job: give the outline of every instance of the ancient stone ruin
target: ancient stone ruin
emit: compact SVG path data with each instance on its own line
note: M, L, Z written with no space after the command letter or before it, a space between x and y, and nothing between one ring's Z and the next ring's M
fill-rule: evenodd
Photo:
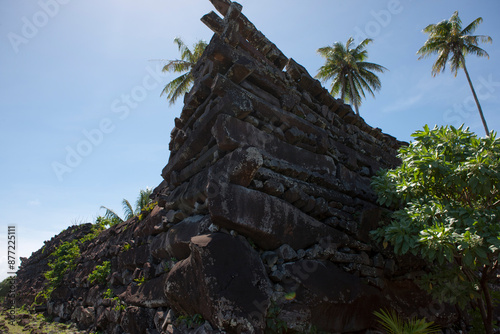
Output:
M421 316L444 325L454 320L444 306L433 303L411 280L423 266L412 257L399 258L370 239L369 233L388 210L378 206L369 180L378 169L397 166L396 150L402 143L365 123L349 106L334 98L299 64L287 57L242 14L242 6L228 0L210 0L222 17L212 11L201 19L215 34L193 72L195 84L184 100L184 107L171 134L169 161L162 173L164 181L154 190L153 199L159 203L147 217L136 217L106 230L94 239L85 243L75 269L67 274L46 303L37 307L60 321L74 321L81 327L109 333L280 333L285 324L290 333L342 333L363 332L375 326L374 311L389 307L406 316ZM18 304L32 304L37 293L43 289L49 256L60 243L90 234L91 224L72 227L55 237L23 263L18 275ZM105 283L91 284L87 276L106 260L112 265Z

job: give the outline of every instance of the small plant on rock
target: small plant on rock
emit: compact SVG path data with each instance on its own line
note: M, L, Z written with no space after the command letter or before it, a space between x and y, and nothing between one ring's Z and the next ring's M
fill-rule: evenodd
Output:
M121 251L124 252L130 250L131 246L127 241L122 247Z
M113 291L111 290L113 289L108 288L103 294L103 298L106 299L113 299L115 296Z
M59 286L65 274L74 269L77 264L77 260L80 256L80 249L78 245L78 240L73 240L70 242L65 242L59 245L56 249L50 256L51 259L47 265L51 268L43 274L47 280L44 289L39 292L35 298L34 304L40 304L49 299L54 289Z
M88 279L89 283L94 284L94 283L101 284L105 284L107 281L108 274L109 276L111 272L111 265L110 261L104 261L102 265L97 265L94 270L90 275L89 273Z
M133 280L135 281L133 282L136 282L138 286L140 286L145 283L146 280L144 276L142 276Z
M153 202L151 203L150 203L145 207L141 210L141 212L138 216L139 221L143 220L145 218L151 213L155 206L157 206L158 202Z
M122 302L119 298L120 297L114 297L113 300L115 303L114 310L119 312L124 311L125 311L127 307L126 303Z
M266 323L265 334L282 334L286 333L288 328L286 322L281 319L278 318L279 314L280 314L281 310L277 305L273 304L269 309L266 318Z
M188 328L192 328L199 326L203 324L205 320L201 314L195 314L191 316L187 315L182 315L177 318L175 322L176 326L180 326L184 325Z
M422 319L418 319L414 318L408 321L405 321L398 316L395 311L386 311L382 310L379 312L374 312L374 314L378 319L378 321L382 328L384 330L389 334L424 334L441 333L441 330L431 322L427 322Z

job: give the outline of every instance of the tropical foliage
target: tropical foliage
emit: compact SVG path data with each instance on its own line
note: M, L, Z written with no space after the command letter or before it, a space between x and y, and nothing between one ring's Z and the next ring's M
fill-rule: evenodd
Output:
M103 217L98 217L92 227L89 233L78 239L74 239L70 241L66 241L57 246L54 251L50 254L48 265L50 269L43 274L46 280L43 290L39 292L35 299L35 304L39 304L49 299L54 289L58 287L67 273L76 268L81 254L81 246L84 244L93 240L105 229L113 223L111 221Z
M419 319L413 318L405 322L401 317L399 317L395 311L388 311L382 310L379 312L374 312L374 314L378 319L378 321L383 330L384 330L389 334L421 334L442 333L440 329L431 322L427 322L423 319Z
M104 206L101 206L101 209L106 209L105 216L106 218L111 220L115 223L120 223L130 219L135 216L140 215L142 210L149 209L151 202L150 196L152 193L152 189L147 187L145 191L141 189L136 201L135 210L127 199L123 199L122 201L124 216L123 220L115 211Z
M101 265L97 265L90 275L89 273L88 279L89 283L93 284L95 283L104 284L107 282L107 278L111 272L111 265L110 261L104 261Z
M12 283L13 278L11 277L7 277L1 282L0 283L0 302L2 302L8 294L10 290Z
M479 42L492 42L492 38L484 35L472 35L482 21L481 17L477 18L464 28L462 28L462 22L456 10L450 19L442 21L436 24L429 24L422 32L429 34L429 38L421 48L416 53L420 55L419 59L425 58L435 54L439 56L433 65L431 73L435 76L445 69L448 62L455 77L459 69L463 68L474 97L486 134L489 135L488 127L481 107L475 91L466 66L465 58L468 54L489 58L488 53L478 46Z
M170 104L173 104L181 96L190 90L194 80L191 71L192 69L203 53L207 45L206 41L200 40L194 45L191 51L181 39L178 37L174 39L174 43L176 43L181 54L181 59L171 60L163 67L163 72L184 73L167 84L160 95L166 94Z
M373 71L382 73L388 69L380 65L372 63L366 61L368 54L366 46L374 40L365 38L358 46L353 46L354 39L350 36L345 45L339 42L334 43L333 45L320 48L316 51L327 60L315 76L323 82L332 81L330 93L334 96L339 95L342 100L347 101L354 105L355 111L359 116L359 107L361 104L361 99L365 97L364 89L374 96L374 91L380 90L381 86L380 78Z
M492 333L492 325L494 300L488 283L496 277L500 247L500 142L492 131L490 137L479 138L467 129L450 127L436 127L432 130L426 125L423 131L417 131L412 136L416 139L409 146L400 148L401 166L395 169L381 171L373 180L372 186L378 194L379 202L396 209L390 222L373 232L374 237L386 245L390 242L397 254L411 253L420 256L429 263L430 273L422 278L421 283L436 299L458 304L463 307L469 305L480 311L487 333Z

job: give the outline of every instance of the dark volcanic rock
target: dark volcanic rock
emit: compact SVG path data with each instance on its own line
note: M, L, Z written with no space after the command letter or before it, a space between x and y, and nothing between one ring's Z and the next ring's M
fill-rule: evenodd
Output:
M179 260L187 258L190 254L189 243L192 237L200 234L208 227L209 219L202 216L193 216L185 219L168 230L169 231L156 236L151 245L151 254L155 257L160 259L173 257Z
M251 238L258 245L264 249L274 249L283 244L289 244L293 249L305 248L317 242L323 237L328 236L339 242L345 241L347 236L340 232L325 225L304 213L292 205L285 201L258 191L230 184L220 186L220 190L217 195L209 199L209 208L212 221L229 229L234 229Z
M153 308L164 307L168 306L168 302L164 292L164 287L167 274L166 273L161 276L146 281L139 285L129 285L126 291L119 296L122 301L129 305L142 306L140 307Z
M297 332L325 331L339 333L365 332L374 328L372 312L386 306L407 317L427 318L445 326L457 320L454 310L446 305L435 303L414 284L415 277L426 271L425 262L413 256L396 257L390 249L374 243L369 234L390 209L379 205L370 184L371 177L381 168L391 168L399 164L397 150L403 143L369 125L342 101L331 96L305 68L288 58L251 23L241 11L243 6L229 0L210 0L223 18L212 12L202 19L215 34L191 72L194 79L193 88L184 96L184 106L171 133L169 161L162 171L163 179L150 198L159 204L152 210L109 228L95 236L92 224L71 227L45 243L45 247L23 261L17 277L17 306L32 304L48 283L44 275L50 268L51 255L61 243L78 240L79 256L73 259L75 266L64 274L51 296L39 308L60 321L73 320L90 332L98 330L112 334L167 333L268 333L281 320ZM111 264L98 282L89 282L88 276L105 262Z
M296 295L289 309L300 309L310 317L311 323L321 330L329 332L355 332L370 327L373 323L373 312L386 305L383 296L379 290L362 282L360 278L345 271L329 261L301 260L291 264L285 265L286 275L292 279L285 287L286 291L293 291Z
M135 306L129 306L124 313L123 317L121 320L121 326L126 333L133 334L144 334L148 333L148 329L153 329L153 325L154 312L150 309L142 308Z
M170 303L177 311L192 314L199 313L215 327L241 331L252 331L262 332L265 326L264 321L264 316L270 302L269 296L270 284L259 256L244 239L234 237L221 233L208 234L192 238L190 257L178 263L168 275L165 291Z

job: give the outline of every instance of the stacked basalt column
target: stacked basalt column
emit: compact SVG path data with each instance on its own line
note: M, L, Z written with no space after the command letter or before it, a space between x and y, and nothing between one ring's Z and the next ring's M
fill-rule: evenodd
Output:
M335 99L293 59L289 59L241 13L242 6L228 0L210 0L223 18L212 11L201 19L215 34L193 71L195 82L193 89L185 97L185 105L172 133L170 159L162 174L164 181L154 192L169 214L172 230L166 235L169 253L182 256L183 260L169 274L164 292L176 311L192 314L199 313L216 328L232 331L262 332L272 304L280 309L280 317L296 330L303 331L312 326L326 331L347 332L365 329L373 325L373 311L390 304L407 314L409 302L428 306L429 299L408 280L389 281L397 272L396 259L373 246L368 232L377 226L382 211L370 186L370 177L381 168L390 168L397 165L396 151L402 143L365 123L350 107Z
M37 309L60 321L71 321L88 330L117 334L191 333L186 324L202 322L196 333L260 333L276 331L285 325L296 333L325 332L340 333L361 332L375 326L373 311L391 307L403 316L416 316L445 325L455 320L446 306L433 303L414 283L414 278L426 268L414 257L396 258L389 247L385 249L372 241L369 234L389 209L379 207L369 179L381 168L391 168L399 163L395 153L402 143L365 123L350 107L335 99L293 59L289 59L242 14L240 5L228 0L211 0L221 17L213 12L201 19L216 33L193 71L195 80L192 90L185 96L183 109L171 134L169 161L162 173L164 179L152 195L159 205L153 210L106 229L90 240L80 242L80 256L74 259L74 268L66 273L48 299ZM92 225L73 226L55 237L23 263L18 273L18 306L32 304L48 283L43 274L50 269L51 255L62 242L84 239L92 230ZM110 273L103 281L93 282L89 276L108 261Z

